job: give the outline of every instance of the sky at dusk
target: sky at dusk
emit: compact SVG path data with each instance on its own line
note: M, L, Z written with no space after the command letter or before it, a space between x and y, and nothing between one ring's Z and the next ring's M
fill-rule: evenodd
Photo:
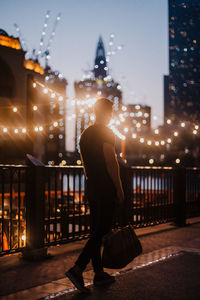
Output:
M167 0L103 0L99 1L93 0L37 0L33 1L27 0L0 0L0 27L8 32L9 35L18 36L13 24L18 24L30 50L39 48L39 42L42 31L45 15L47 10L51 11L47 32L47 40L50 33L55 19L59 12L61 12L61 19L57 27L55 38L52 45L50 64L54 70L59 70L65 76L69 83L67 94L68 97L74 97L73 85L73 81L82 79L83 71L93 67L97 42L101 34L107 51L110 33L115 33L115 40L116 46L123 44L124 48L114 56L113 55L109 66L112 77L121 84L123 93L123 102L132 104L137 103L151 105L153 114L158 116L158 120L153 123L157 125L162 123L163 115L163 75L168 73L168 9Z

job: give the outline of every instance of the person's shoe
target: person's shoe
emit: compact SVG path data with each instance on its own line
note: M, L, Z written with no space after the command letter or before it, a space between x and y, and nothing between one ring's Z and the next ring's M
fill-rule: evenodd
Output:
M115 282L115 277L108 274L109 273L103 272L102 273L96 274L95 274L93 282L95 286L99 286Z
M73 266L72 268L68 270L65 274L75 286L78 290L84 293L90 293L90 290L84 286L84 282L82 274L78 274L78 273Z

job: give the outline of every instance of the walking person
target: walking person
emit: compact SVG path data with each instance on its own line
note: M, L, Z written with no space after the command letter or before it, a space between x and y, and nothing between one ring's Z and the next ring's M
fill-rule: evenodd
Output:
M74 266L65 273L66 275L80 291L88 293L89 289L84 286L84 282L82 274L91 259L94 272L94 285L101 285L113 282L115 281L114 277L105 272L102 265L101 250L102 240L103 236L111 230L116 205L122 204L124 200L124 194L120 177L119 167L115 152L115 137L112 131L107 126L112 117L112 108L113 102L105 98L100 98L94 105L94 111L96 118L95 123L84 130L80 138L80 151L86 179L86 195L90 206L91 222L91 233L90 237L77 260L76 261Z

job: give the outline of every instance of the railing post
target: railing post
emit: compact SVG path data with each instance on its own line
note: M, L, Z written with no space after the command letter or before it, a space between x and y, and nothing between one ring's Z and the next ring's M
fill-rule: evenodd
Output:
M122 221L123 225L125 225L129 223L132 223L133 215L132 213L133 209L133 201L132 182L132 175L131 168L125 165L126 164L121 164L120 167L120 175L124 192L125 196L125 201L123 209L121 213L122 213Z
M27 154L28 162L27 174L26 183L26 213L27 217L26 222L27 233L26 238L26 248L22 252L23 258L33 260L41 259L47 257L47 249L44 245L44 216L45 178L45 165L31 156Z
M175 224L178 226L185 226L186 224L186 214L185 210L186 194L186 169L184 168L175 168L174 171L173 190L173 197L175 212Z

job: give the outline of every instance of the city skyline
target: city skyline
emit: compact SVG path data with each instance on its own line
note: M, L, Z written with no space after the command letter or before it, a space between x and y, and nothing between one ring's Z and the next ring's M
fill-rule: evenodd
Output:
M19 25L23 35L27 42L29 49L39 48L39 42L45 15L47 10L51 10L51 17L49 21L49 27L47 31L47 38L49 35L58 12L62 13L61 17L52 46L52 56L50 63L53 69L58 70L64 75L69 82L69 86L67 94L70 98L74 96L73 84L75 80L80 80L84 70L88 69L88 62L93 69L96 45L100 35L102 36L107 52L108 48L109 37L111 33L115 34L116 45L124 45L123 49L113 56L110 64L111 74L116 81L121 83L123 94L123 100L125 104L132 104L137 103L146 104L152 106L153 114L158 116L157 125L162 123L163 117L163 75L168 73L168 24L167 1L153 0L151 4L147 1L127 1L125 5L122 1L101 1L102 8L96 6L96 3L88 0L83 2L77 1L63 4L62 1L57 1L56 4L52 1L34 2L19 1L17 5L13 5L10 1L2 1L1 6L1 23L0 27L13 36L18 36L13 25L15 22ZM34 21L37 15L37 22Z

